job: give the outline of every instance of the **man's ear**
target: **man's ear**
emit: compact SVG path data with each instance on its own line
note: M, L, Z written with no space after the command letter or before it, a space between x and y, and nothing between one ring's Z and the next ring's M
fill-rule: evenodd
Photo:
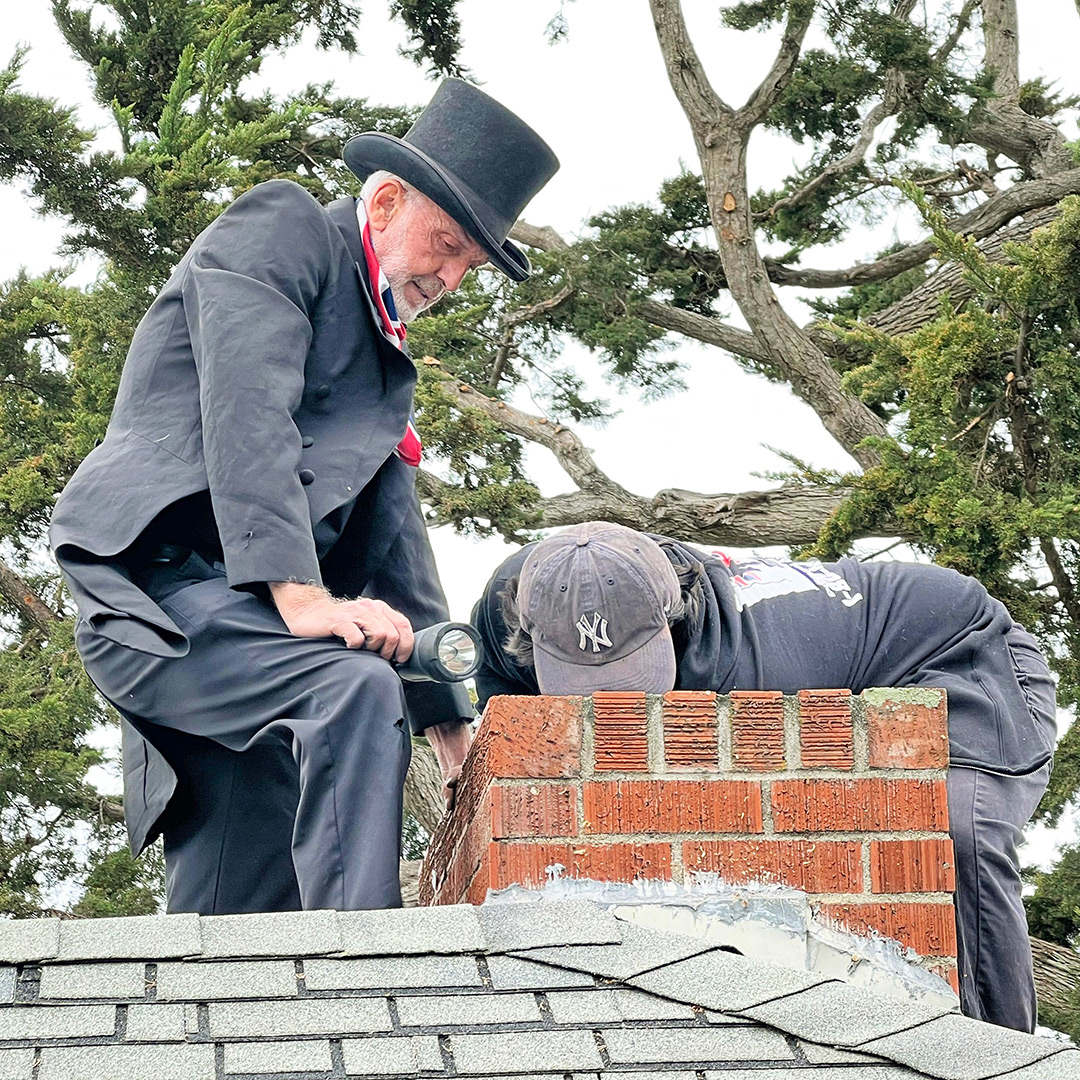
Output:
M383 231L394 217L401 213L406 195L405 190L399 181L388 177L366 202L367 216L372 229L378 232Z

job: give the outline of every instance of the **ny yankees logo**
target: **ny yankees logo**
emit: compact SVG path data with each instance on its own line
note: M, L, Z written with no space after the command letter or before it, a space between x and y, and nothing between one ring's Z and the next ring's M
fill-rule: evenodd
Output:
M601 645L610 647L612 643L607 634L607 620L598 613L594 611L591 625L586 615L582 614L575 626L580 635L579 650L586 651L586 640L592 641L592 649L594 653L599 652Z

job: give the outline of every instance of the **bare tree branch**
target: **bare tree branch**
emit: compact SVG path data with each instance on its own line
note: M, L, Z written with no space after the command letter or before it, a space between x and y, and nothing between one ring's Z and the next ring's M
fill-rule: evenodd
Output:
M1062 561L1055 542L1052 538L1045 538L1040 541L1040 548L1050 570L1054 586L1062 603L1071 619L1075 622L1080 621L1080 600L1072 579Z
M453 486L427 470L419 468L416 475L416 487L421 501L436 504L443 498L447 497L455 490ZM428 523L432 525L446 524L444 520L439 518Z
M801 188L776 202L767 210L754 215L759 219L773 216L782 209L789 209L803 203L828 181L848 171L862 163L871 145L878 126L895 111L895 106L884 101L876 104L863 119L859 137L847 154L826 166Z
M1052 178L1030 181L1014 185L948 223L952 231L979 239L989 236L1012 218L1030 211L1055 204L1067 195L1080 193L1080 168L1074 167ZM933 240L926 240L872 262L837 270L799 269L772 263L768 264L769 277L774 283L810 288L839 288L888 279L927 261L936 252Z
M575 491L540 500L538 528L556 528L596 519L615 521L639 530L692 536L704 542L736 546L771 544L799 545L813 542L827 518L851 491L844 486L789 484L774 490L711 494L668 488L649 498L632 493L601 471L578 437L566 427L492 399L441 371L443 388L460 408L478 408L506 430L551 451L579 488ZM437 506L441 497L454 491L452 485L425 470L418 471L417 486L422 499Z
M936 64L942 64L951 54L970 25L971 18L976 8L980 6L982 0L965 0L963 7L955 19L952 30L946 39L933 55L933 59Z
M79 807L86 815L97 818L101 821L120 823L125 820L123 805L102 795L89 795L79 800Z
M510 238L520 243L545 251L567 248L569 246L552 226L533 226L523 220L518 220L511 229L509 234Z
M766 545L802 545L814 542L828 517L839 507L851 490L839 487L794 484L767 491L707 494L675 489L662 490L650 499L638 497L615 501L604 494L581 491L540 500L543 527L561 527L589 520L610 520L638 530L676 536L692 536L697 542L736 547L754 547Z
M963 267L956 263L946 263L929 276L922 284L892 304L867 318L867 322L891 336L912 332L938 316L942 299L947 296L954 308L972 296L974 290L965 277ZM1006 256L1005 248L1010 243L1021 243L1029 240L1035 229L1046 225L1055 220L1059 212L1056 205L1027 213L1020 221L994 233L979 244L980 252L993 263L1005 262Z
M949 222L949 229L961 235L968 235L978 240L990 236L1014 217L1057 204L1064 196L1080 193L1080 168L1073 167L1050 179L1025 181L1010 187ZM891 278L932 258L936 249L932 240L924 240L875 261L838 269L798 268L767 259L764 263L769 280L775 284L807 288L844 288ZM537 229L523 222L518 225L531 235L543 233L546 241L543 250L567 245L551 228ZM722 273L719 256L707 251L694 252L709 270L709 255L717 260L716 273ZM748 357L753 355L745 344L740 346L721 345Z
M981 146L990 153L1003 154L1019 164L1028 174L1037 179L1047 179L1059 176L1073 165L1072 155L1060 130L1050 122L1028 114L1016 104L997 101L984 119L974 118L966 128L964 142Z
M719 318L706 316L651 299L633 302L632 309L635 313L661 327L702 342L763 363L768 362L768 354L752 333L732 326ZM523 243L528 243L543 250L565 249L570 245L550 226L536 227L520 220L511 232L511 236ZM723 269L714 253L703 251L694 253L706 261L711 257L717 261L714 269L710 264L708 269L722 275Z
M752 333L734 327L720 319L703 315L649 299L634 302L632 309L636 314L663 328L759 362L767 363L771 360L768 352Z
M985 63L994 76L995 98L986 109L975 113L966 133L967 138L991 152L1004 154L1019 164L1034 178L1047 178L1068 169L1072 163L1072 155L1060 130L1049 120L1027 114L1019 105L1020 90L1018 21L1016 0L981 0Z
M575 290L572 286L567 285L554 295L532 305L518 309L502 319L503 332L493 365L488 387L492 391L496 390L504 372L514 346L514 331L523 324L541 315L555 310L573 295Z
M20 575L9 566L4 560L0 558L0 594L19 611L21 615L39 629L47 634L61 617L41 600Z
M994 89L998 96L1008 101L1013 101L1018 97L1020 88L1019 71L1018 13L1015 0L981 0L985 64L994 76Z
M736 113L735 123L748 131L761 122L778 99L791 77L799 58L803 40L811 23L815 5L811 3L794 3L789 6L788 15L779 50L770 70L748 100Z
M721 98L711 86L688 32L679 0L649 0L654 24L669 78L677 98L692 124L710 128L734 117L734 112Z
M526 413L504 402L490 398L445 372L440 371L442 389L459 408L475 408L486 414L503 429L549 449L569 476L581 487L596 490L608 490L617 498L631 498L630 494L601 471L584 445L574 432L564 425Z
M829 433L865 468L878 463L877 453L863 444L868 438L887 434L884 423L856 397L843 390L839 374L822 351L785 312L769 284L768 275L756 243L746 178L746 151L754 125L748 112L745 121L738 121L711 90L689 40L677 0L650 0L660 45L672 87L689 120L702 165L705 193L728 289L768 358L770 369L789 382L795 393L815 409ZM790 45L782 49L781 75L790 61ZM801 25L802 14L794 26Z
M735 327L717 318L712 318L649 299L634 302L633 311L659 326L769 366L777 375L790 381L795 392L818 412L827 428L850 453L865 436L885 434L884 424L858 400L840 390L840 376L830 365L817 334L801 332L781 311L771 291L766 303L776 318L784 318L807 345L802 351L807 356L799 357L799 350L779 350L770 349L761 336ZM540 230L519 221L520 235L531 235L546 245L547 250L566 244L551 228ZM864 466L876 461L875 455L853 453ZM811 360L805 368L799 361ZM589 484L576 481L584 488Z

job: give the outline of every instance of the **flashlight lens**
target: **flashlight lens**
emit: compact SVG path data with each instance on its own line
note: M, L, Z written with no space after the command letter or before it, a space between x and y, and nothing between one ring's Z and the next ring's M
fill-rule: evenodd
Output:
M471 672L475 666L477 654L476 645L472 637L464 631L456 628L447 632L440 640L438 646L438 657L440 662L449 673L456 675L465 675Z

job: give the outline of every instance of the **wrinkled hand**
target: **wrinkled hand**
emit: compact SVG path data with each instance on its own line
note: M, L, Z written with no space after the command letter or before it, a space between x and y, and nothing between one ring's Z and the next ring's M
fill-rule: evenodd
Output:
M295 636L316 638L336 636L341 638L347 647L375 652L385 659L403 663L411 655L414 642L413 630L408 619L383 601L370 599L338 600L318 586L272 581L270 588L276 606L290 632Z
M473 738L472 728L467 721L453 721L427 728L424 733L435 752L444 779L443 796L448 811L453 807L456 795L456 790L461 778L463 765Z

